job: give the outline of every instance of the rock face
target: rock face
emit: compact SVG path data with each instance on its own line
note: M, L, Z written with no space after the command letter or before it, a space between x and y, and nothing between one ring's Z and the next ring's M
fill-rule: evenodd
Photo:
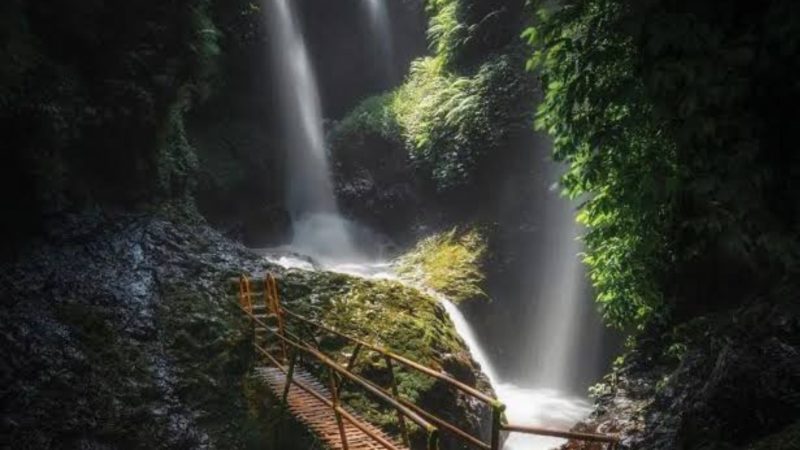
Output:
M202 226L176 226L164 220L132 216L83 216L51 229L51 237L35 246L19 262L3 267L1 288L3 300L2 346L3 410L2 434L14 448L112 448L121 447L196 448L242 446L244 437L260 427L247 413L244 385L251 361L248 335L222 297L218 279L243 264L257 264L243 249L220 239L217 234Z
M797 423L800 418L800 315L796 304L757 304L716 317L695 320L669 334L654 333L640 342L598 389L596 410L590 420L579 425L578 429L622 434L622 449L723 449L746 448L795 449L800 447ZM590 448L574 444L567 448Z
M201 224L179 224L148 215L80 215L48 228L50 234L31 247L16 261L2 265L0 284L3 320L0 324L0 379L2 383L2 414L0 446L7 448L239 448L308 449L314 441L280 410L253 376L252 331L230 299L227 280L243 271L261 274L268 269L280 274L282 291L291 304L324 312L337 327L346 325L337 318L362 325L360 337L372 337L372 324L354 318L403 316L403 320L380 320L391 333L374 335L378 341L401 353L415 352L432 363L439 361L460 378L480 384L480 375L444 315L430 302L414 307L422 296L415 291L392 285L369 282L333 274L310 272L285 272ZM480 426L482 417L474 406L444 397L437 387L409 376L400 381L402 392L414 395L469 425ZM428 332L423 339L414 335L421 330Z
M405 148L397 140L374 134L368 134L361 136L353 136L351 141L341 137L334 142L337 198L343 211L373 229L392 237L399 242L407 242L413 240L414 225L432 208L424 201L424 188L421 181L415 177L414 171Z

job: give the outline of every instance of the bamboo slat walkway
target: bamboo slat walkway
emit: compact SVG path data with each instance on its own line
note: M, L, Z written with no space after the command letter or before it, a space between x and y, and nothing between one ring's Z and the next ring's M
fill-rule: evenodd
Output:
M296 367L293 376L293 383L289 390L286 403L291 413L317 435L332 450L386 450L385 446L347 420L343 421L347 445L347 449L342 444L337 418L331 407L295 384L302 384L316 392L325 399L331 397L329 390L310 374L300 367ZM258 375L265 380L273 393L279 398L283 395L287 377L282 371L274 367L263 367L258 370ZM378 428L366 422L360 422L359 426L368 428L370 433L379 436L401 450L409 450Z

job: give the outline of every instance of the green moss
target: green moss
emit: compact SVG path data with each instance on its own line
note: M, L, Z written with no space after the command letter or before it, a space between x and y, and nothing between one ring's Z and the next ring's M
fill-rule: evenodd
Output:
M234 305L217 302L208 295L198 294L195 286L171 285L164 288L158 318L164 331L162 341L173 365L176 379L176 394L182 403L195 412L194 419L218 446L230 448L258 448L258 444L266 441L272 431L265 419L271 412L252 400L251 394L259 387L249 378L254 356L252 350L252 336L242 317L233 310Z
M337 274L323 273L291 272L280 282L282 295L300 310L349 335L381 346L435 368L441 368L441 359L443 355L463 350L463 346L442 308L434 298L396 282L384 280L365 280ZM342 349L340 343L332 343L333 347ZM375 361L378 366L384 363Z
M352 136L376 135L391 141L401 136L401 131L394 105L396 93L388 93L382 95L371 97L365 100L344 118L337 126L333 136L334 140Z
M302 314L312 317L348 335L382 347L437 370L442 370L446 360L455 357L463 365L473 368L469 355L451 323L437 300L417 290L392 281L380 280L367 280L334 273L290 271L279 282L280 295L287 306ZM398 433L396 413L383 403L351 385L346 385L342 395L345 403L371 422L382 426L390 432ZM394 372L400 394L406 399L418 402L438 387L433 378L406 369L395 363ZM353 370L383 387L390 387L390 378L384 359L378 354L364 350L360 354ZM338 338L323 336L320 342L321 348L340 363L346 364L355 347ZM300 336L307 331L301 327L290 323L292 331ZM327 380L327 373L317 368L320 379Z
M486 245L480 233L475 230L460 233L454 229L448 232L434 235L423 240L410 252L400 258L396 270L404 279L443 294L456 303L466 300L487 297L481 286L485 278L481 270L481 263L486 251Z

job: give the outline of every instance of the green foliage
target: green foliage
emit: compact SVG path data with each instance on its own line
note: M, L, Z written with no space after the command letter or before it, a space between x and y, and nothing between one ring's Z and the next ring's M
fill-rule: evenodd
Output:
M533 96L533 79L524 70L524 43L516 36L512 39L488 39L500 27L506 34L516 21L495 22L510 15L509 5L490 3L482 4L467 0L437 0L427 3L430 18L429 34L434 54L414 61L405 83L393 92L367 100L337 126L332 137L335 147L357 143L365 136L378 136L390 141L402 142L420 178L431 183L438 193L446 193L477 184L482 178L487 178L491 160L502 158L501 153L509 151L508 139L513 132L526 128L532 108L528 99ZM471 52L480 56L470 57Z
M628 321L640 322L651 315L663 301L656 281L667 261L667 222L674 192L664 187L674 186L675 170L671 163L675 149L665 141L657 123L652 120L652 108L643 98L643 85L633 74L631 41L620 37L604 40L604 45L596 46L594 36L589 36L619 14L619 8L607 1L603 6L592 5L578 11L564 8L558 15L544 16L539 28L525 33L537 50L529 65L542 71L547 94L538 111L537 126L554 137L555 159L569 163L569 170L562 180L567 192L573 198L589 195L577 219L590 229L585 237L588 253L585 257L603 314L612 323L621 325Z
M100 204L128 207L158 207L163 203L186 202L190 197L196 164L183 129L183 117L192 105L205 98L213 84L220 36L210 17L211 0L184 0L176 2L146 1L120 5L91 2L75 3L9 1L0 6L0 35L3 39L0 55L9 63L0 68L0 135L7 149L2 158L2 180L10 185L26 185L29 189L24 200L9 199L13 209L29 214L36 220L43 214Z
M190 85L197 96L203 99L210 95L211 83L215 80L218 70L217 63L221 54L220 41L221 35L211 18L210 11L212 0L198 0L195 5L191 5L191 36L188 40L188 48L192 56L191 62L192 66L191 70Z
M401 134L394 105L396 93L389 93L382 95L370 97L361 103L340 122L336 126L332 136L334 140L345 140L356 136L375 135L388 140L397 140Z
M468 33L468 27L458 20L457 11L459 3L455 1L441 0L432 0L428 2L428 12L431 17L430 24L428 31L428 38L434 52L441 60L445 64L452 63L456 56L457 51L465 40Z
M423 240L411 251L397 260L396 271L400 276L416 284L443 294L456 303L466 300L487 297L481 287L484 280L484 275L481 269L482 260L486 252L486 245L482 236L475 229L460 233L455 228L451 231L431 236Z
M339 142L350 141L364 135L376 135L386 139L402 141L416 170L427 179L431 180L439 192L451 191L475 183L489 159L499 157L498 153L506 150L507 139L512 132L523 127L529 108L519 101L532 93L530 80L520 72L521 60L511 55L503 55L485 63L473 77L457 76L444 70L442 60L433 56L414 61L408 81L393 93L368 99L338 125L332 139Z
M158 182L161 194L167 198L176 198L191 203L191 199L185 196L193 191L198 164L196 154L187 139L184 124L184 113L181 101L176 103L171 106L164 129L160 138L159 148L160 150L157 164Z
M486 60L497 54L506 53L508 46L518 42L518 35L526 16L524 9L525 0L427 0L427 13L430 18L428 34L431 49L447 70L459 73L472 73Z
M602 311L610 323L618 326L641 325L668 312L690 314L718 303L734 303L789 278L798 270L797 180L798 161L786 153L798 136L789 122L777 116L765 96L777 106L800 98L794 78L799 61L785 56L799 48L797 12L790 12L789 2L719 8L696 2L583 0L557 3L537 2L539 20L524 35L536 50L528 65L541 74L546 95L538 110L537 126L553 136L556 159L568 163L569 170L562 180L568 195L585 200L578 219L588 226L586 259ZM765 48L757 42L769 42L775 47ZM731 298L708 299L711 295Z

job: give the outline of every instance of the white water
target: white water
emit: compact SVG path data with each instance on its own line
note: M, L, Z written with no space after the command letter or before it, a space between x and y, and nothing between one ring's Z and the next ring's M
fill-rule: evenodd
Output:
M533 425L562 430L567 430L587 415L591 409L590 404L584 400L571 397L558 390L522 387L509 383L503 382L497 374L469 323L456 305L446 299L439 299L453 322L456 329L469 349L475 361L479 363L483 371L487 375L499 398L506 406L507 419L511 423L523 425ZM542 450L554 448L567 441L561 439L520 434L514 433L509 436L504 445L504 450Z
M552 183L550 189L544 189L537 203L540 214L534 252L530 255L536 263L530 265L528 281L521 290L527 294L526 307L519 313L517 325L521 327L519 339L531 345L517 363L522 373L527 374L520 381L527 385L567 391L575 388L577 378L595 365L600 330L589 312L593 307L593 301L587 293L587 277L579 255L583 250L579 238L579 227L576 222L574 205L559 194L557 184L563 168L548 157L542 162L544 175Z
M271 50L277 81L276 91L279 98L281 123L287 148L287 173L288 177L287 202L292 221L294 234L292 246L300 251L312 254L321 259L341 258L347 260L360 259L348 232L348 222L340 217L334 195L327 153L325 145L321 105L313 70L300 26L292 6L292 0L264 0L264 14L270 34Z
M390 80L394 79L394 54L392 32L392 26L387 7L386 0L362 0L362 3L367 12L369 29L372 36L371 43L375 56L380 62L380 66L383 71L383 75L385 79Z

